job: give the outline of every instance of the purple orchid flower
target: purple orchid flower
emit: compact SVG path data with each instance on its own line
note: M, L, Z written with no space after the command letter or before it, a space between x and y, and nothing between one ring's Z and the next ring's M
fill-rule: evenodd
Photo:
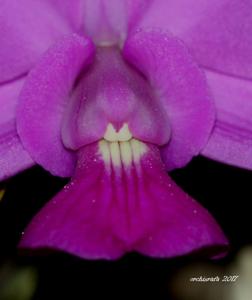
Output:
M71 177L70 182L34 218L24 233L20 246L27 248L50 248L62 250L84 258L94 259L98 258L115 259L130 251L137 251L145 255L157 257L168 257L187 254L198 250L216 247L215 255L221 253L227 245L226 238L210 214L177 186L166 172L184 166L196 155L200 154L227 163L251 169L252 165L252 126L250 120L252 113L252 54L252 0L205 0L198 2L191 0L120 1L112 0L45 0L41 1L25 0L0 0L0 100L1 106L0 125L0 178L5 179L37 163L56 176Z

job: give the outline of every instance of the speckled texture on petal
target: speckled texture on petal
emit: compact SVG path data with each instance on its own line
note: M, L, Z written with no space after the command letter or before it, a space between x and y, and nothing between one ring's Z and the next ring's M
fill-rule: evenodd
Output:
M73 84L81 70L91 63L94 52L94 48L91 41L75 34L61 40L49 49L36 66L29 74L20 96L17 117L17 128L23 144L25 148L36 162L55 175L64 176L71 176L74 169L75 161L75 155L64 147L61 138L61 123L65 106L69 98Z
M209 92L203 72L200 70L188 52L183 43L168 33L155 30L144 31L140 30L128 37L123 52L126 59L143 73L149 80L170 120L171 128L171 138L168 145L162 148L162 156L166 165L169 170L183 166L190 161L193 156L198 154L206 143L212 128L215 116L213 103Z

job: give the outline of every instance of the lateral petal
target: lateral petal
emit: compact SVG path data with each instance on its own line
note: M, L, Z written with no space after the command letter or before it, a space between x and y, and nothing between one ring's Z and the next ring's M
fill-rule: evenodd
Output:
M198 154L207 141L212 128L215 116L213 103L211 99L204 75L192 58L186 49L183 43L168 33L155 30L146 31L140 30L134 34L130 35L127 40L123 51L125 58L147 77L168 116L171 126L171 138L169 143L162 148L162 155L166 165L169 170L183 166L190 161L193 156Z
M246 0L242 1L238 0L203 0L199 1L189 0L155 0L152 4L142 20L138 23L137 27L157 27L163 30L168 30L185 42L188 48L200 65L206 67L241 77L252 78L252 4L251 0Z
M0 121L0 180L3 180L33 165L34 163L30 156L24 149L17 133L15 119L16 110L18 98L19 94L24 82L25 78L20 79L0 86L0 104L1 108Z
M25 148L36 162L55 175L62 176L71 176L75 163L75 156L73 152L65 148L61 139L61 124L65 106L69 99L72 87L79 73L92 61L92 57L94 53L94 47L90 40L74 34L61 40L48 50L33 70L30 72L26 81L19 100L17 116L17 128L23 144Z
M208 83L212 91L217 110L217 119L212 133L207 144L203 150L202 154L212 159L243 168L252 169L252 89L252 85L251 81L237 78L206 70L206 72Z

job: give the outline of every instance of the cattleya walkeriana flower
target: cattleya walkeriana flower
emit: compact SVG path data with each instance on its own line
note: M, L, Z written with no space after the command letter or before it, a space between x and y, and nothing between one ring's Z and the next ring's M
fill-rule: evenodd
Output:
M190 253L203 249L215 248L211 255L221 254L227 244L226 238L209 213L178 187L166 172L184 166L196 155L200 153L211 158L241 167L252 168L251 122L252 108L251 101L252 89L250 80L252 76L252 2L248 0L205 0L198 2L191 0L122 1L110 0L45 0L41 1L25 0L0 0L0 99L1 105L0 128L0 173L2 180L36 163L56 176L71 177L70 182L38 213L24 232L20 246L27 248L50 248L63 250L84 258L117 258L129 251L137 251L149 256L168 257Z

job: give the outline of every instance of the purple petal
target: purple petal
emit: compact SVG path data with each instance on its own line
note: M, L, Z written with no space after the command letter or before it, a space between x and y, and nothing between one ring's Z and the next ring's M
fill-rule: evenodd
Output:
M104 139L102 142L89 145L79 151L78 167L72 181L41 210L24 232L20 246L24 248L48 248L62 250L81 257L91 259L115 259L130 251L138 251L147 255L159 257L169 257L187 254L197 250L216 247L217 254L227 246L227 240L218 226L209 213L181 190L176 185L167 175L158 151L154 146L144 144L135 140L118 144L108 143ZM120 160L117 159L116 151L114 147L118 147Z
M65 148L61 140L61 125L64 108L69 99L69 95L73 84L80 71L84 68L91 62L94 51L93 45L89 40L74 34L63 39L50 48L37 65L29 74L26 82L21 94L18 108L17 123L18 132L25 148L30 154L35 161L53 174L61 176L71 176L75 163L75 154Z
M182 43L172 36L166 33L161 33L157 31L139 31L128 38L125 45L124 52L126 59L144 74L149 80L171 123L171 139L168 145L162 148L163 158L168 169L184 166L193 156L198 154L207 141L214 122L214 108L206 83L204 75L193 60Z
M27 152L24 150L20 140L17 134L15 120L15 113L17 104L18 96L23 85L24 79L19 79L19 80L12 82L8 84L0 85L0 104L1 108L0 123L0 180L5 179L33 165L34 163Z
M77 32L83 33L84 19L84 10L85 0L76 0L72 1L66 0L46 0L54 10L58 14L63 17L64 20L70 27L72 31Z
M7 123L11 120L14 120L16 116L16 111L18 100L19 95L22 88L24 84L26 77L21 77L20 79L4 84L0 84L0 103L1 107L0 122L2 124Z
M106 44L121 44L125 38L128 32L137 21L139 21L146 10L151 0L120 0L122 1L114 0L107 1L105 0L86 0L83 1L85 14L83 19L84 23L85 32L99 45Z
M239 1L241 0L203 0L199 1L189 0L155 0L143 19L138 26L143 27L157 27L169 30L184 41L193 54L196 59L201 65L224 72L249 78L252 78L252 2L249 0Z
M217 109L217 118L215 126L207 145L203 150L202 154L210 158L233 165L245 168L252 169L252 85L251 81L240 79L209 71L206 71L208 82L212 90Z
M16 125L14 121L13 121L8 124L1 125L0 136L0 180L6 179L28 168L33 166L35 164L28 153L24 149L16 130Z
M0 64L1 68L0 75L0 82L6 81L17 77L26 73L32 67L43 52L56 40L75 29L63 13L61 8L62 16L53 6L50 0L39 1L27 0L19 1L21 0L0 0L0 8ZM64 3L61 7L66 8L67 1L60 1ZM74 1L78 3L80 1Z

